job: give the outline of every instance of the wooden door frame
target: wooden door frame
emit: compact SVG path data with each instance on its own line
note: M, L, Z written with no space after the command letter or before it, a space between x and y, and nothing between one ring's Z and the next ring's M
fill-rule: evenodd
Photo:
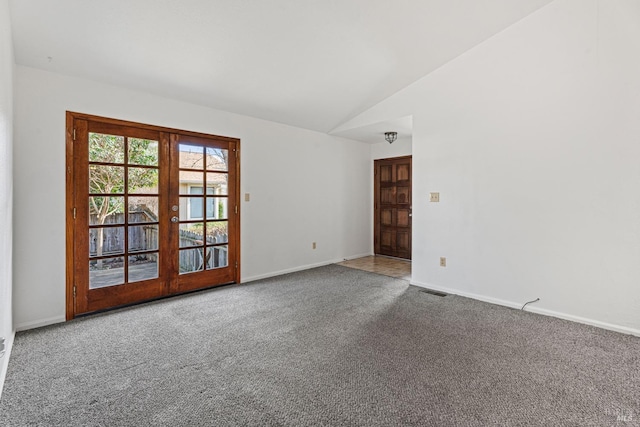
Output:
M237 233L231 237L234 248L234 254L237 261L234 273L234 283L241 283L241 246L240 185L240 139L158 126L74 112L66 111L65 158L65 245L65 264L66 274L65 287L66 291L65 304L65 313L67 321L76 317L75 288L74 249L75 225L74 216L75 192L74 179L76 171L74 169L74 120L98 121L116 125L133 127L172 134L202 138L235 143L236 151L236 159L235 190L234 195L237 202L234 213L237 217Z
M405 156L401 156L389 158L374 159L374 216L373 220L374 224L374 255L380 253L381 250L379 238L377 238L380 234L380 221L378 220L380 205L380 186L378 178L380 171L381 162L388 161L409 159L411 162L411 205L413 205L413 168L412 155L407 155ZM413 226L411 223L411 240L413 243Z

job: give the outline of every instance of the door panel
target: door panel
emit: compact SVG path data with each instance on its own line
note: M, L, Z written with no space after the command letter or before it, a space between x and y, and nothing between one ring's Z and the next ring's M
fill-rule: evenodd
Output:
M410 171L410 162L406 163L398 163L396 162L394 166L396 167L396 178L395 182L400 183L402 183L401 182L405 184L409 181L411 176Z
M238 158L239 140L199 134L71 113L67 117L67 204L69 215L67 219L67 319L82 314L161 297L191 290L239 281L239 213L237 209L237 196L239 177Z
M393 251L394 247L395 247L396 235L393 231L386 229L381 231L380 243L382 251Z
M411 252L411 232L404 230L396 232L396 248L397 256L401 258L410 258Z
M410 215L410 210L408 209L397 209L396 224L397 227L409 227L411 218Z
M375 178L374 187L375 194L374 215L374 246L376 254L411 259L411 229L412 225L411 210L411 156L391 159L376 160L374 164L374 174Z
M397 195L397 203L399 204L406 205L411 203L411 196L410 192L411 190L410 185L405 185L407 186L398 186L396 187ZM396 202L392 202L390 203L394 203Z
M380 202L384 204L395 204L396 202L396 194L394 193L394 189L395 188L391 187L380 188Z
M394 222L393 217L394 210L393 209L385 208L381 208L380 221L380 225L387 227L389 227L393 226Z

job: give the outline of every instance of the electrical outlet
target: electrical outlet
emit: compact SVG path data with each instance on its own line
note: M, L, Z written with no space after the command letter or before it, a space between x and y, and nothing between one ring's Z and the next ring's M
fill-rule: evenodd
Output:
M245 201L245 202L249 202L250 200L250 193L245 193L244 197Z
M439 192L431 192L430 195L430 202L439 202Z
M440 257L440 266L442 267L446 267L446 257Z
M315 251L316 247L316 242L312 242L312 249L314 249Z

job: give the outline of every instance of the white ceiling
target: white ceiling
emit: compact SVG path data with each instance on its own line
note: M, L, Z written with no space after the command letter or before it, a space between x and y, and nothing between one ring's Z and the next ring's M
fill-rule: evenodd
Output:
M376 123L361 127L353 128L337 132L332 132L332 135L374 144L385 142L385 132L397 132L398 139L408 138L412 136L413 127L412 116L408 116L403 118L391 119L382 122Z
M10 0L15 57L18 64L91 79L149 92L219 109L318 131L328 132L537 9L552 0L155 0Z

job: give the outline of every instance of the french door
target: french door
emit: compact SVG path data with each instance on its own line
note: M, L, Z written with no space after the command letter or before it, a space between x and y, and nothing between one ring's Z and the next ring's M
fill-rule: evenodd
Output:
M239 281L239 213L238 209L239 175L239 140L72 113L67 113L67 319L78 315L203 288Z

